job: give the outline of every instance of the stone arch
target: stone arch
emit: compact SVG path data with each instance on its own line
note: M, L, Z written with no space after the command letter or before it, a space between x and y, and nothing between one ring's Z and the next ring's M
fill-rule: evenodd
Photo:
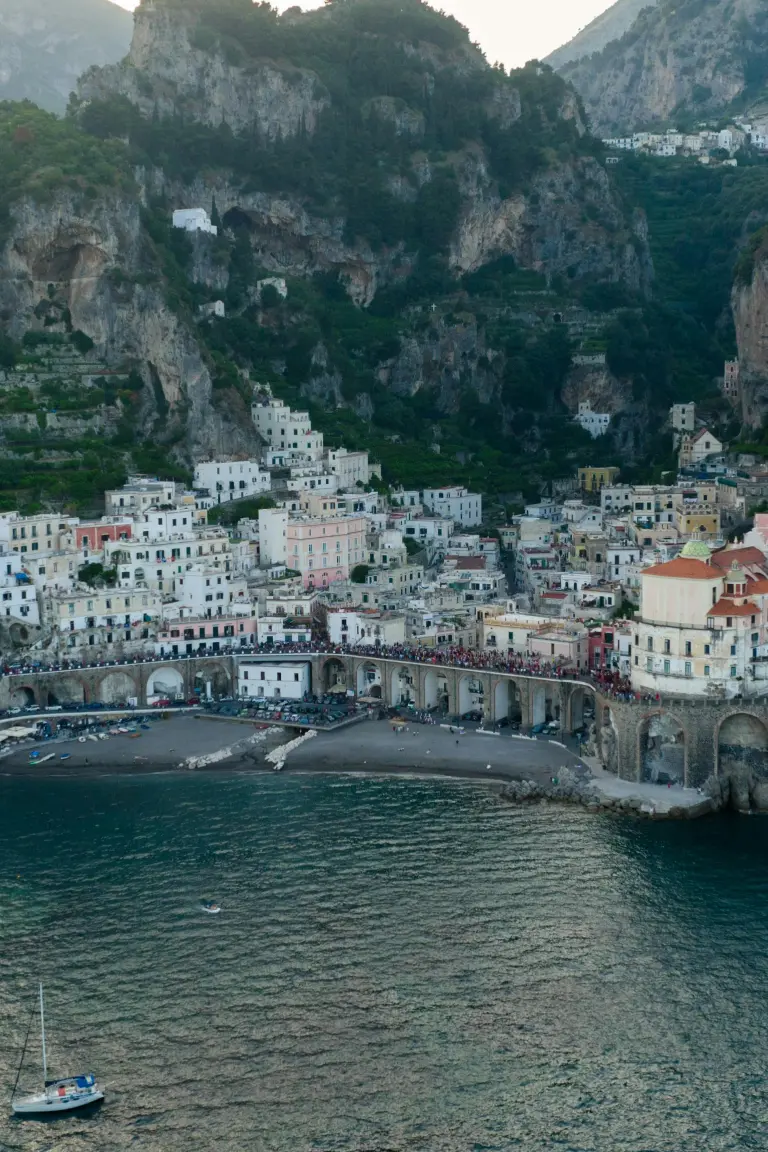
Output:
M149 674L146 686L147 703L151 705L156 699L167 698L172 700L184 697L184 678L178 669L168 666L161 666L152 670Z
M105 674L98 683L96 695L97 700L105 704L115 704L128 703L131 699L138 700L139 692L133 676L125 670L114 670Z
M438 669L431 668L426 670L423 681L424 701L424 707L428 710L436 709L447 713L450 709L449 703L450 699L450 690L446 673Z
M10 692L10 704L14 707L28 707L36 703L36 694L34 688L28 685L15 685Z
M47 695L47 706L61 706L69 703L80 704L85 701L85 691L83 683L75 677L57 677L48 688Z
M750 713L733 713L721 721L716 732L716 745L717 749L716 772L724 775L737 771L744 771L768 780L768 725L759 717Z
M391 670L390 679L391 692L390 701L393 706L415 702L416 698L415 668L404 665L397 665Z
M232 678L228 667L224 664L214 660L205 660L200 663L199 670L202 674L202 678L206 683L210 683L213 694L217 696L232 695Z
M381 666L373 662L366 662L358 665L356 672L356 692L359 697L364 696L381 699L383 694L383 688Z
M605 705L600 709L591 733L590 744L593 745L604 768L617 775L619 774L619 733L616 723L609 706Z
M459 717L463 717L469 712L478 711L484 714L486 705L485 692L485 687L482 677L477 673L468 672L460 676L458 687L458 711Z
M683 787L687 780L688 743L684 726L674 715L662 710L645 715L640 721L637 728L638 765L640 780L663 784L672 783Z
M591 688L585 685L579 685L571 690L569 702L569 729L572 733L589 725L595 714L596 704L594 692Z
M506 719L513 723L522 724L522 698L518 684L514 680L506 678L496 684L494 690L494 717L497 722Z
M347 691L348 687L348 671L344 662L340 658L333 657L325 661L322 671L322 677L323 693Z

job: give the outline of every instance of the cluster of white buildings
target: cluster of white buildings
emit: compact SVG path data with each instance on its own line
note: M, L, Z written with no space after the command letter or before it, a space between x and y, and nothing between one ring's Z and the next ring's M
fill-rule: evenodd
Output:
M381 475L366 453L326 447L306 412L295 411L261 387L255 392L251 418L263 444L257 459L202 460L195 469L192 491L166 480L140 476L105 494L105 517L93 521L53 514L26 516L13 512L0 515L0 641L8 651L34 652L38 659L102 660L154 654L172 656L221 651L249 652L261 645L309 642L321 627L356 643L372 645L417 634L436 644L448 611L465 621L474 617L475 602L506 593L498 542L472 531L482 522L482 498L457 486L419 491L399 491L389 500L370 483ZM210 511L222 504L266 497L264 505L228 529L208 520Z
M704 125L695 132L683 132L673 128L661 132L637 132L629 136L603 139L603 144L613 152L637 152L661 158L680 156L692 157L705 164L714 163L719 159L726 165L737 166L736 152L744 148L751 148L761 152L768 151L768 119L752 122L737 120L720 129ZM607 163L616 162L619 157L607 157ZM717 155L724 152L728 154L727 159Z

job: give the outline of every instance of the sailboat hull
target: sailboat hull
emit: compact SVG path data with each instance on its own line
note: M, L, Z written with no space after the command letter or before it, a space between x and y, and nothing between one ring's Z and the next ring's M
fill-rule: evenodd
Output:
M13 1111L16 1115L42 1115L73 1111L99 1102L104 1099L104 1092L99 1090L86 1093L78 1093L62 1097L40 1094L11 1102Z

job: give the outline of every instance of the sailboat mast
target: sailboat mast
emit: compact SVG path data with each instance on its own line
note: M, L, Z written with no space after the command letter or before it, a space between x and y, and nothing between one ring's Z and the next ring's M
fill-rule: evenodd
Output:
M47 1080L47 1069L46 1046L45 1037L44 1014L43 986L40 982L40 1003L41 1025L42 1051L44 1088Z

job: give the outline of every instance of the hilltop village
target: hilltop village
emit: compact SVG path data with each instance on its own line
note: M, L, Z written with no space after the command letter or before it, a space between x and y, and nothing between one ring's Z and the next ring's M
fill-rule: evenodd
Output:
M92 521L55 513L0 515L0 620L8 672L33 667L63 667L227 652L252 658L259 651L322 645L357 650L435 649L474 666L506 665L553 673L566 669L595 677L607 691L730 697L762 694L768 686L768 516L760 514L740 546L728 543L728 534L768 492L768 471L749 458L733 459L706 427L698 427L694 405L676 405L669 414L680 452L680 472L674 485L619 484L617 468L583 467L557 490L501 524L486 524L482 496L455 485L423 490L386 489L368 452L327 447L305 411L295 411L257 384L250 414L264 447L258 459L215 458L197 464L192 487L143 475L105 493L106 516ZM287 683L273 661L258 679L241 677L239 695L279 698L304 695L311 688L305 676ZM169 694L158 681L157 701Z

